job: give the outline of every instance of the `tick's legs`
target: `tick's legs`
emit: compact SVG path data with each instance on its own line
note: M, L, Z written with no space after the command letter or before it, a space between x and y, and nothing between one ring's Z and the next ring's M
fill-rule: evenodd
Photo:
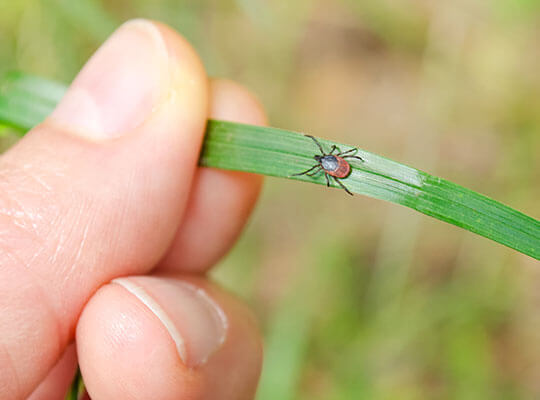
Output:
M322 155L326 155L326 154L323 149L321 145L317 140L316 138L310 135L305 134L307 135L304 136L311 138L313 140L320 150L322 154Z
M337 154L337 156L344 158L354 158L359 160L364 161L361 157L355 155L358 151L358 149L356 148L352 149L350 149L344 152Z
M342 157L348 154L348 153L352 153L349 155L355 155L358 151L357 147L340 153L336 155Z
M354 194L352 193L340 182L338 178L334 177L333 177L336 182L350 195L352 196Z
M348 155L348 156L341 157L345 159L348 158L353 158L357 159L361 161L364 161L364 159L360 158L362 157L352 155Z
M315 175L320 172L320 169L323 168L319 165L318 167L320 168L314 170L314 171L305 175L309 176L310 176L310 177Z
M333 155L333 152L337 150L339 153L340 151L340 149L335 145L334 144L331 150L328 154L329 155Z
M302 175L307 174L316 168L320 167L320 165L318 164L316 165L315 165L309 169L303 172L291 175L292 176L298 176Z
M327 173L325 171L325 175L324 173L326 179L327 185L327 187L330 187L330 183L329 178Z

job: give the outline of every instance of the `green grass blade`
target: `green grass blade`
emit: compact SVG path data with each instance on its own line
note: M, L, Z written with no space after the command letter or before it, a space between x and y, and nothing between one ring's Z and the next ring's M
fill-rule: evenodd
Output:
M18 72L12 72L7 74L0 84L0 122L7 125L23 130L27 130L43 121L62 97L66 90L64 85L48 80Z
M85 393L85 389L80 369L78 367L76 373L69 390L65 396L65 400L81 400Z
M540 259L540 222L494 200L450 182L366 151L361 150L357 153L366 161L351 161L352 174L342 182L353 192L403 205L428 215L463 228L488 238L536 258ZM313 177L303 176L291 177L292 174L305 170L314 165L313 155L318 151L311 139L297 133L274 128L259 127L221 121L210 120L200 162L205 166L250 172L305 181L325 185L326 181L322 173ZM353 147L320 139L320 143L328 150L335 144L343 151ZM339 187L332 182L332 186Z
M487 197L445 180L363 150L359 150L358 154L366 161L351 161L352 171L350 176L342 181L350 191L402 205L483 236L540 260L540 222L535 219ZM209 120L200 162L204 166L249 172L325 185L326 181L322 173L312 177L291 175L307 169L314 164L313 155L319 151L310 139L301 134L276 128L260 127L229 122ZM24 131L41 122L65 92L65 87L40 78L32 77L19 73L10 75L0 89L0 123L16 127ZM343 151L353 147L320 139L321 143L328 151L332 145L336 145ZM331 186L338 187L333 181Z
M285 304L276 312L265 341L265 354L262 377L258 388L256 400L271 400L275 399L290 400L294 399L300 382L303 364L309 338L310 317L297 301Z

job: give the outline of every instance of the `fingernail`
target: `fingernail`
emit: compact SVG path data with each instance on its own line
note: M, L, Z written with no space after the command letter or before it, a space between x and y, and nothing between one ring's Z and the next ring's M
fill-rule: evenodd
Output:
M51 116L52 121L79 135L95 140L118 137L132 130L146 120L160 97L163 80L168 78L168 60L167 49L157 27L147 20L133 20L122 25L97 51L86 64L76 78L60 103Z
M216 302L202 289L184 281L174 281L153 277L116 278L113 282L123 287L135 296L153 312L169 333L176 345L177 352L186 366L193 367L206 363L208 359L225 342L228 325L226 315Z

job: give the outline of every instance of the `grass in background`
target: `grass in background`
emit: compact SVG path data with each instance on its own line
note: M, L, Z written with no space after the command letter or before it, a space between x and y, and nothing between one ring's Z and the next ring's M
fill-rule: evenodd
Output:
M268 339L260 397L361 399L472 398L524 399L540 397L540 337L537 327L540 322L536 304L540 280L537 263L445 225L416 217L412 212L366 199L351 201L340 192L270 180L246 235L214 274L216 279L248 299L256 310ZM183 1L114 1L90 3L115 22L139 16L162 19L186 35L200 52L211 74L236 79L250 86L268 108L273 125L290 127L368 148L449 178L538 216L540 125L540 84L536 27L539 21L538 10L525 1L502 0L481 5L471 0L459 3L405 2L380 2L358 11L361 2L337 1L270 3L259 1ZM98 36L78 27L84 24L102 26L90 17L99 13L70 14L62 10L63 2L53 0L54 7L46 8L36 1L9 2L0 15L0 72L16 68L68 82L111 28L101 28ZM286 326L298 333L293 321L307 321L298 341L286 341ZM276 379L286 362L294 367L288 379ZM419 32L403 42L393 33L405 30ZM292 343L294 360L280 358ZM293 314L286 305L301 298ZM424 139L424 148L410 145ZM332 203L333 214L324 211ZM379 223L390 213L386 224Z

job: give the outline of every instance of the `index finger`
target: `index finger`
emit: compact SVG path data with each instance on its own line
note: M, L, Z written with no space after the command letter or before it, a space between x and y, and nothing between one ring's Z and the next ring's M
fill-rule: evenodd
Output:
M248 220L259 194L262 184L263 176L242 172L221 170L210 168L198 167L185 214L171 247L158 268L165 270L203 273L210 268L232 247ZM261 104L246 88L232 81L221 79L215 79L210 81L210 118L226 120L258 125L266 125L267 119Z

